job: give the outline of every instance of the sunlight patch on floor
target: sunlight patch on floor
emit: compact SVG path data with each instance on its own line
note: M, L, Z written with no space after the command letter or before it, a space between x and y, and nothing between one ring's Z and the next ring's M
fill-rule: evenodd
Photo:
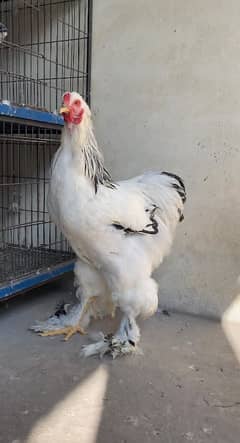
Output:
M106 368L102 365L93 373L73 390L70 394L61 401L46 415L36 423L29 436L26 443L44 443L49 442L70 443L95 443L103 410L103 403L108 381L108 373Z
M224 313L222 317L222 326L228 340L240 364L240 294L239 294Z

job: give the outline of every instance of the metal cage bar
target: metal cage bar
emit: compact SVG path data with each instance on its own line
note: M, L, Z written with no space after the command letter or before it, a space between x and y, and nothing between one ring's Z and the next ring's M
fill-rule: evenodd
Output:
M13 104L22 104L53 112L57 110L60 103L61 95L67 90L75 90L79 92L89 101L90 94L91 42L92 16L92 0L21 0L0 0L0 98L5 101L9 101Z
M47 208L47 196L49 180L49 173L51 160L59 144L62 119L56 112L61 102L61 96L67 90L76 90L90 103L92 8L92 0L0 0L0 300L59 276L73 268L74 256L66 240L49 219Z

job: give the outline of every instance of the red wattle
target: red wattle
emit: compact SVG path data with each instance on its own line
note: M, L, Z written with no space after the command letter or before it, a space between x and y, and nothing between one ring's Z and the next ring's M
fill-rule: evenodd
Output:
M77 115L71 108L69 113L63 114L64 121L68 123L79 124L81 123L83 117L84 111L83 107L79 112Z

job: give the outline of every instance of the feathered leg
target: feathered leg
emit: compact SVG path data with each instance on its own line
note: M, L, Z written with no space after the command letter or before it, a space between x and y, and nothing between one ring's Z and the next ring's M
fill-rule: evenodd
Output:
M75 265L74 274L75 274L74 283L76 290L76 298L80 301L67 309L67 305L61 305L55 314L45 321L38 322L29 329L39 333L43 336L65 335L65 340L67 340L76 333L85 334L84 330L88 325L90 318L101 318L106 315L113 315L115 308L108 293L106 283L100 273L89 265L78 260Z
M140 331L135 319L131 316L124 315L120 325L119 329L115 335L111 334L105 335L102 334L102 339L94 343L89 345L83 346L82 351L82 355L86 357L99 354L101 357L106 354L111 354L113 358L115 358L120 355L124 355L138 351L137 345L140 339Z
M89 315L88 311L91 304L91 298L88 298L75 305L70 308L68 312L56 313L47 320L46 321L38 322L29 328L31 330L40 333L40 335L46 337L46 336L65 335L65 340L67 340L71 337L76 333L85 334L84 327L86 327L89 321Z
M106 336L102 335L101 341L83 347L82 354L87 357L93 355L98 354L102 356L107 353L111 354L113 358L123 355L139 351L138 344L140 340L140 331L135 319L139 316L146 318L151 316L156 312L158 304L158 287L155 281L151 277L144 280L139 280L138 284L134 287L117 294L117 303L124 314L119 328L115 335L111 334Z

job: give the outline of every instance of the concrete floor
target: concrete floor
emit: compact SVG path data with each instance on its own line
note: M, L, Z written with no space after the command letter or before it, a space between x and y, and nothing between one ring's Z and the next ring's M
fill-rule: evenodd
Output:
M87 342L87 337L74 336L69 343L64 343L60 337L42 338L28 331L28 326L36 319L41 319L52 313L58 300L69 298L69 285L60 281L44 287L1 306L0 381L0 443L146 443L150 442L177 443L192 441L196 443L238 443L240 432L240 367L218 323L212 321L176 314L169 316L158 314L153 318L142 323L142 346L145 355L113 360L106 358L102 361L97 358L83 359L79 356L81 344ZM102 323L94 324L94 330L100 330ZM108 323L107 330L111 330L114 324Z

